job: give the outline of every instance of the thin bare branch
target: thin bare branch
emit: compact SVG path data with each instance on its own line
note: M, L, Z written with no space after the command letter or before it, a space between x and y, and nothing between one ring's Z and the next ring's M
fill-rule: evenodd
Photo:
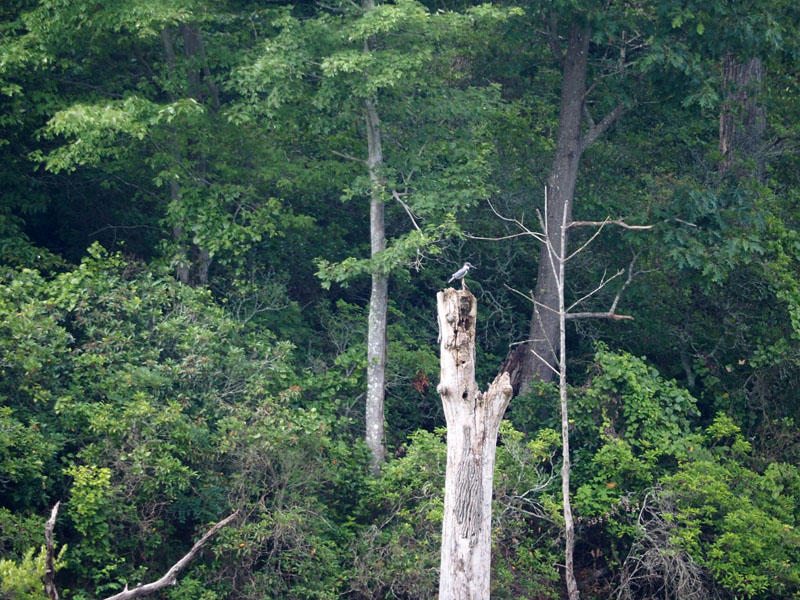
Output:
M600 282L597 287L576 301L569 307L567 309L567 314L575 307L583 302L587 299L595 294L601 290L612 281L623 274L626 270L622 269L608 279L605 278L605 272Z
M123 591L117 594L106 598L105 600L131 600L135 598L153 593L165 587L177 584L177 574L181 571L191 562L208 540L220 530L234 520L239 514L239 509L232 514L216 524L197 541L189 552L179 560L168 570L166 574L156 581L148 584L138 586L132 590L127 588L127 584Z
M535 299L532 291L529 296L520 291L505 284L503 285L510 291L519 295L527 300L531 301L535 306L543 308L557 314L558 310L548 306L542 303Z
M417 223L411 210L408 206L402 199L399 194L396 190L392 190L392 195L401 205L404 209L408 215L414 227L419 231L421 230Z
M612 224L631 230L649 230L656 226L652 224L648 225L630 225L626 223L621 219L612 220L608 218L602 221L572 221L568 226L568 228L577 227L586 227L591 226L602 227L608 224ZM697 226L690 223L677 219L673 219L675 220L691 226Z
M605 318L613 320L633 320L635 317L628 315L621 315L608 311L610 312L590 312L568 313L564 316L568 320L574 319L597 318Z
M565 262L568 261L581 252L589 245L593 242L596 237L600 234L607 223L607 221L599 222L599 227L586 242L568 256L565 260ZM569 225L566 227L569 228Z
M530 347L530 351L547 367L551 370L557 375L559 374L559 371L549 362L543 357Z
M506 222L513 223L521 230L521 234L516 235L529 235L541 242L545 243L546 239L544 234L529 229L522 221L515 218L510 218L503 215L494 207L490 200L487 199L487 203L490 207L492 211L497 217Z
M469 239L487 241L501 241L518 237L532 235L527 232L518 232L520 233L511 234L504 236L492 237L478 236L471 234L467 233L463 236Z
M340 152L335 150L331 150L332 154L353 161L358 162L362 164L367 164L367 161L364 159L358 158L345 153Z
M53 531L60 504L58 500L52 509L51 514L45 525L46 559L44 579L45 587L47 595L50 600L60 600L54 579L55 574L54 557L54 546Z
M610 313L615 313L619 300L627 287L630 283L635 275L634 268L637 258L638 260L639 253L637 252L633 257L629 265L627 270L628 274L625 281L616 295L609 310Z

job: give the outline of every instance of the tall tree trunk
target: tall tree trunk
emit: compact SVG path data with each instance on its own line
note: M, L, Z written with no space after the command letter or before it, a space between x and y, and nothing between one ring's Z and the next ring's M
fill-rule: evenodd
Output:
M488 600L490 596L491 540L491 511L496 444L500 423L513 392L508 373L499 374L485 393L478 391L475 379L475 342L477 301L469 291L449 288L436 294L440 339L441 380L438 388L442 401L447 424L447 462L442 537L439 600Z
M219 109L219 98L217 90L211 78L201 33L197 25L182 23L179 27L179 32L183 41L184 55L186 59L186 76L188 96L202 104L210 99L211 112ZM178 246L178 261L176 265L176 278L184 284L199 285L203 286L208 284L208 275L212 260L210 252L205 248L196 247L191 248L186 245L183 239L186 229L185 223L173 225L173 239ZM168 28L164 28L161 33L162 42L170 78L175 82L177 78L176 57L171 33ZM207 172L206 157L201 153L190 157L196 164L195 170L200 180L205 181ZM179 203L181 198L180 184L176 181L170 179L170 202ZM173 156L176 162L181 162L183 157L179 154L177 141L173 146ZM174 100L174 93L170 93L170 97Z
M177 246L177 258L175 268L175 275L177 280L184 284L190 284L190 264L187 247L183 244L184 228L182 224L174 224L172 231L173 240ZM161 32L162 43L168 70L168 78L174 83L176 79L176 59L172 37L169 29L165 27ZM179 182L170 177L169 186L171 204L178 204L181 198ZM177 141L173 135L173 146L171 151L174 161L178 164L181 159L178 147ZM172 101L176 98L174 93L168 89L168 95Z
M385 459L384 407L387 340L388 276L380 270L376 270L372 275L368 320L367 359L367 391L365 415L366 443L371 455L371 468L376 475ZM370 235L371 257L375 257L385 250L385 228L383 191L384 183L380 171L383 165L380 122L374 98L364 100L365 118L368 147L367 167L371 183L370 196ZM362 6L366 12L374 8L374 0L364 0ZM364 52L370 52L370 40L365 43Z
M179 28L183 39L184 53L187 60L186 72L190 97L202 104L208 104L210 112L215 112L219 107L219 99L217 91L210 74L201 31L195 24L182 23ZM212 259L211 255L207 248L196 247L194 253L192 282L196 285L204 286L208 284L208 275ZM202 185L206 185L207 175L207 158L201 151L191 157L196 163L195 171Z
M586 75L588 58L589 32L574 23L570 29L566 51L563 56L563 73L556 149L547 183L546 234L551 238L554 248L560 247L562 233L561 224L565 217L567 223L571 222L573 201L581 154L584 149L581 128L586 90ZM535 290L536 303L530 324L529 343L518 347L520 365L518 386L520 394L527 392L533 380L552 381L557 363L557 350L559 330L558 299L556 272L548 254L547 247L543 244L539 257L537 282Z
M745 62L740 62L729 52L722 60L723 85L726 96L720 115L719 148L722 158L719 171L724 174L730 172L739 177L754 177L759 181L764 182L766 168L763 152L763 146L766 129L766 119L765 108L761 102L763 67L760 59L755 57Z

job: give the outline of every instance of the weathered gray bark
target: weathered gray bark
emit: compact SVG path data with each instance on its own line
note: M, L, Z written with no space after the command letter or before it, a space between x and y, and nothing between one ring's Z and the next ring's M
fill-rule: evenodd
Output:
M558 227L557 246L552 240L552 233L547 231L545 248L548 254L548 260L555 275L557 294L559 346L558 357L559 388L561 423L562 455L562 503L565 526L565 579L569 600L578 600L579 596L574 570L574 556L575 534L574 521L571 508L570 489L571 464L570 449L567 375L566 356L566 320L567 314L564 300L567 226L569 218L566 212L562 212L562 219Z
M756 57L741 63L729 52L723 59L722 67L724 88L726 96L720 115L719 147L722 158L720 169L721 173L733 172L737 177L754 177L759 181L764 182L766 167L763 150L766 130L766 111L761 101L763 74L763 67L760 59Z
M440 339L441 380L438 388L443 404L447 425L447 462L442 536L439 600L488 600L490 596L491 540L491 508L496 442L501 420L512 395L512 390L508 373L500 373L485 393L480 392L475 381L475 324L477 313L477 301L469 291L448 288L437 294L437 304Z
M59 596L55 582L55 557L54 538L53 534L55 523L60 505L58 500L51 511L51 515L45 525L46 556L44 580L46 594L50 600L59 600Z
M561 224L566 214L567 223L571 221L574 192L579 168L579 163L584 147L581 128L586 90L586 75L590 34L575 23L570 29L566 51L563 56L563 72L558 131L556 149L547 183L548 204L546 214L548 232L556 249L560 246ZM529 344L520 346L519 393L527 393L533 380L551 382L555 373L544 361L553 366L557 364L557 352L559 325L558 312L558 297L554 270L544 246L540 250L535 298L542 306L535 306L530 325Z
M368 320L367 359L367 391L365 417L366 443L370 452L372 473L377 473L385 459L384 407L385 391L387 312L388 308L388 276L380 270L375 270L372 275ZM384 216L383 181L380 171L383 165L380 122L374 98L367 98L364 103L368 149L368 154L366 163L371 183L370 198L370 235L371 257L374 258L385 250L385 225ZM365 12L374 8L374 0L364 0L362 6ZM370 53L370 42L366 41L364 51Z

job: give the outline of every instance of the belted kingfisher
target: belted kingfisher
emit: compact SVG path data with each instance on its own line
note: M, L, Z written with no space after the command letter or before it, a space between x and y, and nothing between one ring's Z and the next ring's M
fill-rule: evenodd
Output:
M475 268L471 263L465 262L463 266L457 271L453 274L451 276L447 283L450 283L457 279L463 279L467 274L471 268Z

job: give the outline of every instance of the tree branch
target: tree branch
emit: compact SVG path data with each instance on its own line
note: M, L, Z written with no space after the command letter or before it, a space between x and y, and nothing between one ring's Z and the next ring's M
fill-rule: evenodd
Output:
M331 150L331 153L337 156L353 161L358 162L362 164L367 164L367 161L364 159L358 158L345 153L340 152L335 150Z
M421 230L416 221L413 214L408 206L401 198L399 194L396 190L392 190L392 195L401 205L404 209L408 215L412 223L416 230L421 231Z
M595 318L606 318L614 320L633 320L635 317L628 315L621 315L608 311L610 312L588 312L570 313L566 313L565 318L569 320L572 319Z
M613 280L620 276L625 270L621 270L606 280L605 271L600 282L597 287L573 303L570 307L566 309L568 315L570 310L583 302L587 299L595 294L605 287L609 283Z
M635 253L627 269L628 273L625 281L615 296L609 309L607 312L594 312L566 313L565 318L570 319L593 318L605 318L615 320L633 320L635 317L628 315L620 315L616 313L616 308L623 293L632 280L635 275L647 271L642 271L634 272L634 266L638 257L639 253ZM599 286L594 290L572 305L570 309L578 304L601 289L613 279L622 274L622 270L607 280L604 277Z
M105 600L131 600L138 597L153 593L165 587L177 584L177 574L185 568L198 553L210 538L236 518L240 514L238 510L213 526L201 539L197 541L189 552L172 566L163 577L154 582L138 586L130 591L126 586L123 591L117 594L106 598Z
M568 226L568 228L577 227L587 227L589 226L602 227L608 224L611 224L619 226L625 229L634 230L648 230L654 228L655 225L630 225L626 223L621 219L612 220L608 219L602 221L572 221ZM685 224L692 225L692 224L684 222ZM679 219L675 219L674 220L679 221Z
M616 121L620 116L626 112L627 108L624 104L620 103L598 123L592 125L587 133L583 137L581 144L582 151L586 149Z

